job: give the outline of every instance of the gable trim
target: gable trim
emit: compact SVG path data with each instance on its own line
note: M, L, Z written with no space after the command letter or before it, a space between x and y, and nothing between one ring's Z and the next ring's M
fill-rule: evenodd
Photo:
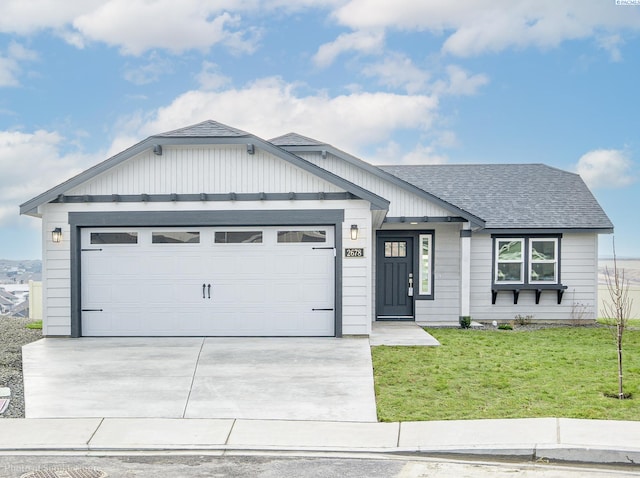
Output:
M20 214L36 214L38 206L51 202L68 191L80 185L137 155L149 149L166 146L249 144L253 144L261 149L334 185L346 191L356 197L368 201L371 205L371 210L389 210L389 201L373 193L287 151L252 135L236 137L174 137L162 136L152 136L98 164L88 169L72 178L20 205Z

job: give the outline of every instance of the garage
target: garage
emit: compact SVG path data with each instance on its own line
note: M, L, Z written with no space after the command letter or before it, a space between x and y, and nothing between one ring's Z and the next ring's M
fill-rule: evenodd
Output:
M207 227L86 227L80 229L80 291L81 335L86 336L335 336L335 226L287 226Z

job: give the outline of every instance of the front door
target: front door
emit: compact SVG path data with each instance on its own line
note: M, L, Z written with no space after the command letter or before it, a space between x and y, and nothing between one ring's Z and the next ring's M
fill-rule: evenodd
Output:
M413 281L413 237L383 236L377 238L377 277L376 286L377 308L376 315L378 320L414 320Z

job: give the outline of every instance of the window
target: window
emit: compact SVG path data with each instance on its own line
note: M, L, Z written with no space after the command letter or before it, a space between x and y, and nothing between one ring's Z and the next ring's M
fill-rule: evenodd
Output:
M560 281L558 268L559 260L559 237L524 237L522 238L495 238L494 264L495 268L494 283L499 284L556 284Z
M498 239L496 242L496 272L495 281L503 283L519 283L523 282L524 258L523 249L524 251L524 239Z
M277 243L322 243L326 242L326 231L320 230L316 231L277 231Z
M215 244L221 244L225 243L229 244L250 243L262 243L263 241L262 231L240 231L218 232L218 230L215 234Z
M419 276L419 295L432 295L432 234L421 234L419 237L419 259L420 263Z
M90 244L138 244L138 238L136 232L99 232L97 233L90 233Z
M152 232L152 243L155 244L161 243L168 244L185 244L189 243L192 244L200 242L200 232L173 231L168 232Z
M406 257L407 253L407 243L403 241L385 241L385 245L384 253L385 257Z
M530 256L529 283L557 283L557 250L558 240L555 238L547 239L530 239Z

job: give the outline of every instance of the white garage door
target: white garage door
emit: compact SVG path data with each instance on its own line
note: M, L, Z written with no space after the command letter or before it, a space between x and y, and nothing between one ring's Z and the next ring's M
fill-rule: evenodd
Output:
M335 256L333 227L285 227L205 228L91 228L82 230L81 285L82 335L87 336L334 336L334 280Z

